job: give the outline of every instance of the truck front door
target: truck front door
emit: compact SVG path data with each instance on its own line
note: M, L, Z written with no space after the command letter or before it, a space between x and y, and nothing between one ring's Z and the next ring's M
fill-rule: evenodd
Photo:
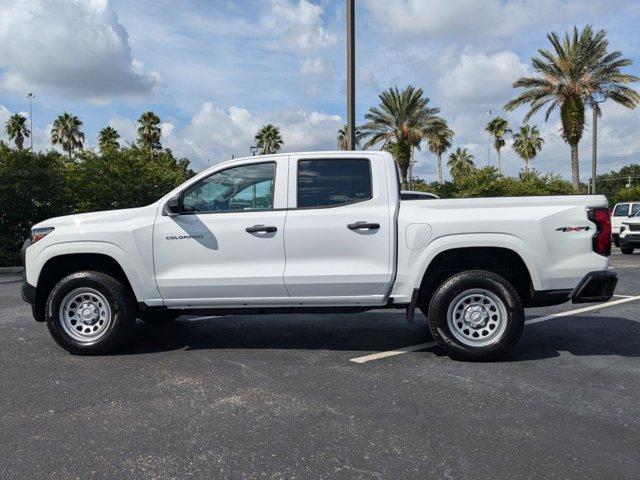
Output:
M282 156L260 161L247 161L216 172L187 187L183 193L182 214L172 217L158 214L154 230L154 258L157 286L167 306L238 306L277 301L286 302L288 297L283 278L285 261L283 237L286 212L286 191L288 156Z

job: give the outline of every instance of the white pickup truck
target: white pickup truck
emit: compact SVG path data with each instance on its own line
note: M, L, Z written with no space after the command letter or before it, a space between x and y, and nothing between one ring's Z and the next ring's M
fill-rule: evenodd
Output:
M54 339L67 351L78 354L105 353L120 344L136 317L148 322L170 320L186 313L217 315L304 312L358 312L374 309L405 309L411 323L417 307L426 315L432 336L454 359L483 360L500 357L515 345L523 331L525 307L550 305L565 302L601 302L612 297L618 277L607 268L611 245L611 224L605 196L402 200L397 171L392 155L384 152L359 151L287 154L244 158L221 163L201 173L151 205L140 208L73 215L47 220L34 226L23 250L25 269L22 297L33 306L34 319L46 322Z

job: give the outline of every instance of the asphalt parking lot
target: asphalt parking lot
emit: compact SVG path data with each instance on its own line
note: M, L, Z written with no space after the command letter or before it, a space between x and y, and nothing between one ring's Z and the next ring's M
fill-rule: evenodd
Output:
M61 350L50 338L45 326L32 320L29 307L19 299L19 278L0 277L0 478L110 479L185 478L450 478L454 479L521 478L638 478L640 470L640 296L640 255L620 255L617 248L611 264L620 276L617 295L609 305L567 305L527 311L527 326L521 342L504 361L479 364L454 362L433 348L424 317L417 316L415 325L407 325L401 312L380 311L353 315L306 315L208 318L184 317L169 326L137 323L130 345L116 354L102 357L74 357Z

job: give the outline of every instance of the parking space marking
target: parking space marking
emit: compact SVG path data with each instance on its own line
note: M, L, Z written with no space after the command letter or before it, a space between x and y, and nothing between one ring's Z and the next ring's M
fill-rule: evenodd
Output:
M422 350L436 346L438 344L434 341L431 342L423 343L397 349L389 351L381 352L364 356L353 358L349 360L352 362L362 364L371 361L389 357L399 355L410 352Z
M631 295L613 295L614 297L625 298L630 298L633 296Z
M640 300L640 296L627 296L615 295L623 298L586 307L557 313L545 316L535 318L525 321L525 325L530 325L539 323L560 317L569 316L573 315L610 307L621 304L633 301ZM360 364L399 355L410 352L422 350L436 346L437 342L431 342L423 343L368 355L353 358L349 361Z
M629 297L598 304L591 306L557 313L528 320L524 323L527 325L535 324L556 318L573 315L577 314L609 307L637 300L640 300L640 296L632 296Z

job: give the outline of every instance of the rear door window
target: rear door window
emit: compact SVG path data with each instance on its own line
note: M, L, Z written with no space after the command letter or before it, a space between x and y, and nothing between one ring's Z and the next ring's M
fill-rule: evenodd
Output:
M372 199L371 165L368 159L312 159L298 161L297 195L297 208L307 208L337 206Z

